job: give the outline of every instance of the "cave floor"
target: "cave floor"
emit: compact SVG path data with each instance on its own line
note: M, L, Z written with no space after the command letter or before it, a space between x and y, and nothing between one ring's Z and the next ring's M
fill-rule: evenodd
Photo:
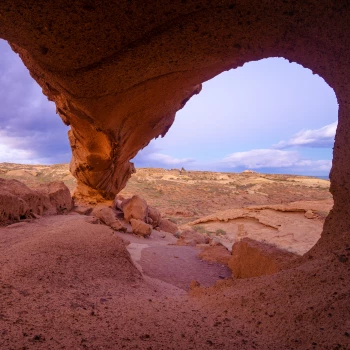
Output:
M30 223L21 223L0 229L0 349L255 349L350 349L350 258L338 259L336 255L325 252L318 258L311 258L295 268L270 276L241 280L225 279L220 266L202 264L205 277L201 282L203 286L192 287L188 293L188 282L202 277L186 268L185 260L197 270L195 253L188 247L170 246L166 238L159 237L160 244L150 240L136 241L130 237L128 248L137 266L133 264L123 241L107 226L90 224L83 215L66 215L41 218ZM168 265L178 264L179 268L171 270ZM350 253L345 246L344 256ZM185 276L182 280L173 276L181 276ZM206 282L212 286L205 289Z

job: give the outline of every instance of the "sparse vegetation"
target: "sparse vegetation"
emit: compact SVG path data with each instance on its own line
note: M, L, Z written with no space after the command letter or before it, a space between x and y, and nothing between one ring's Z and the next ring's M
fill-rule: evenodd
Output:
M215 235L226 235L227 234L225 230L221 229L217 229L215 233L217 234Z
M205 234L210 235L211 233L210 231L206 230L204 226L198 225L197 226L193 226L193 229L197 232L202 233L200 234Z

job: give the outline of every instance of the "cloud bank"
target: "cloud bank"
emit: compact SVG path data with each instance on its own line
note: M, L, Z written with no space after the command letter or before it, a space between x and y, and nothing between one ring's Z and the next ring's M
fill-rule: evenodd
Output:
M337 122L334 122L319 129L309 130L303 130L292 136L292 138L287 141L281 141L277 144L272 147L278 149L283 149L293 147L300 147L323 148L331 148L334 143L334 139L337 127Z
M224 158L221 162L222 165L230 168L249 169L280 169L280 168L301 170L314 172L317 171L328 172L331 167L331 160L317 160L303 159L299 153L295 151L288 151L273 149L255 149L249 151L232 153Z
M161 149L155 147L152 141L148 146L139 152L136 157L132 160L137 167L161 167L165 168L178 167L184 167L190 164L194 164L195 160L191 158L176 158L170 155L165 154L161 153Z

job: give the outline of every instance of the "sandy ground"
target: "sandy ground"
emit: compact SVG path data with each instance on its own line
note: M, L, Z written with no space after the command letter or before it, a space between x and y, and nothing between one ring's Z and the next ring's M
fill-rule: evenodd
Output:
M192 281L197 281L203 286L209 287L214 285L219 279L231 278L231 270L225 265L201 260L198 256L202 249L189 246L179 246L175 245L177 239L171 234L164 232L160 232L153 230L152 234L148 240L129 233L115 232L117 236L130 243L127 248L135 265L144 276L157 279L177 287L187 292Z
M166 243L155 243L162 239L132 241L135 237L129 235L129 247L143 272L143 276L132 262L129 254L122 240L108 226L88 224L86 217L77 215L68 215L43 218L29 223L21 223L0 229L0 262L2 267L0 274L0 349L350 349L350 293L349 289L350 265L350 247L345 245L336 252L319 251L314 257L304 258L301 265L271 276L242 280L221 280L209 288L194 288L189 293L185 292L186 278L175 283L176 277L189 275L185 265L180 265L178 257L166 262L164 257L173 255L177 248ZM185 246L182 254L176 253L191 265L196 258ZM161 274L175 264L179 264L168 281ZM202 264L203 271L210 271L214 275L220 273L218 267ZM137 248L137 244L148 245ZM203 284L209 276L204 276Z

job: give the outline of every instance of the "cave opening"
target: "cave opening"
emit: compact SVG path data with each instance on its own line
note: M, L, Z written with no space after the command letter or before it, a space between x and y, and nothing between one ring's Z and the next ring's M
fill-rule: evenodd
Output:
M313 247L320 237L325 219L333 206L333 200L329 188L329 173L332 162L332 153L337 125L338 105L334 90L319 76L301 65L282 58L270 58L247 63L242 67L222 73L203 84L201 92L191 98L184 108L178 112L174 123L165 137L154 140L133 159L137 168L154 168L153 173L148 169L139 169L120 194L128 196L137 191L153 205L162 209L166 217L181 226L190 224L193 229L218 241L231 250L232 243L246 237L271 244L302 256ZM245 208L256 206L256 211Z
M337 123L337 100L334 92L324 80L298 64L289 62L282 58L270 58L247 63L242 67L222 73L203 84L202 91L190 99L184 108L177 113L176 120L165 137L154 141L134 158L135 166L139 168L120 195L125 198L137 194L146 199L148 204L160 210L163 217L179 227L184 227L226 247L230 251L233 243L245 238L267 243L300 255L305 254L319 239L325 219L332 206L332 197L329 191L328 174L331 166L332 150ZM29 164L44 164L67 163L71 156L66 135L67 129L55 114L54 105L44 97L37 84L32 80L23 64L6 42L0 41L4 54L1 59L2 113L2 151L0 161ZM19 169L4 166L2 172L4 177L17 179L29 184L34 183L33 176L45 181L45 168ZM68 173L68 166L57 167L55 174L73 190L76 182ZM189 252L188 261L195 261ZM223 212L232 209L232 214ZM253 206L257 209L246 209Z

